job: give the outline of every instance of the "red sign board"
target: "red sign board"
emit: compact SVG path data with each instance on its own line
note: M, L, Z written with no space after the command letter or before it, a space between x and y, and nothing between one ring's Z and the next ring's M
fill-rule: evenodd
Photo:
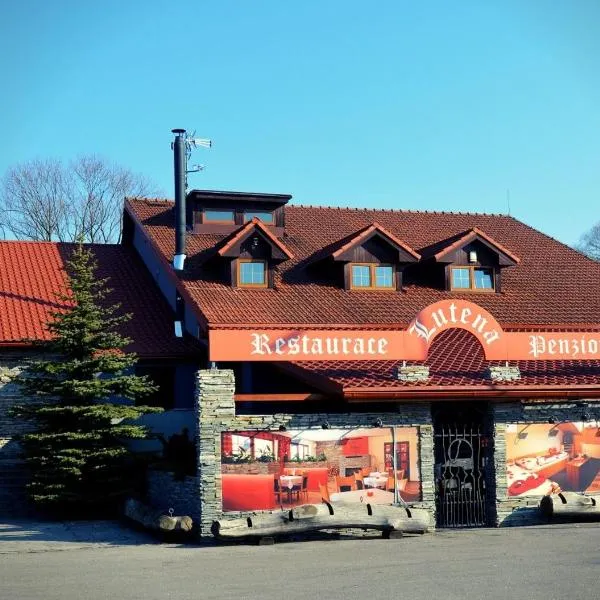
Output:
M471 302L460 300L444 300L427 307L418 314L406 330L382 330L290 329L221 329L209 331L209 356L211 361L346 361L369 360L426 360L430 344L443 331L453 328L460 328L468 331L478 339L487 360L581 360L600 359L600 332L504 332L494 317L486 310Z

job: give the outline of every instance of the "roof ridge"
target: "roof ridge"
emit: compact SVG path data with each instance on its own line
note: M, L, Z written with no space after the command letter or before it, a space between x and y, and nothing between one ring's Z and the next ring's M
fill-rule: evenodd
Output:
M130 196L126 196L124 201L144 202L148 204L174 204L175 202L174 200L166 198L152 197Z
M464 211L425 210L386 208L357 207L343 206L318 205L304 204L296 204L290 203L285 207L292 209L313 209L357 211L372 212L380 214L386 212L395 213L418 214L454 215L459 216L476 216L497 217L510 218L517 221L513 216L500 213L474 212Z

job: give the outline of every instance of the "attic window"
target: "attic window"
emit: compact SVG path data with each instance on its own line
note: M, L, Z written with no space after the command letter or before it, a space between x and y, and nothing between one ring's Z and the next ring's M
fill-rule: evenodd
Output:
M234 212L230 210L209 210L205 209L203 212L203 223L234 223Z
M262 260L244 259L239 259L238 268L238 286L242 287L263 288L267 287L267 267L266 262Z
M253 218L257 218L262 222L266 224L273 224L274 219L272 212L264 211L244 211L244 222L252 221Z
M351 264L351 289L395 289L395 278L394 267L390 265L372 264Z
M490 291L494 291L494 270L490 268L486 268L465 266L451 268L451 290L467 290Z

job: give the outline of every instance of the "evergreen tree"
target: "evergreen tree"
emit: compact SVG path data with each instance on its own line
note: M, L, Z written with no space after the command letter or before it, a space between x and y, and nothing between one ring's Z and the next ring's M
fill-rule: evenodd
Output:
M129 374L137 359L136 355L122 351L131 342L116 331L118 326L129 319L130 315L118 315L120 305L107 305L107 280L96 280L95 273L97 265L91 251L78 244L67 264L68 294L58 296L69 306L67 310L53 313L47 326L53 340L45 345L52 358L36 362L18 381L30 396L40 400L18 406L14 413L33 422L34 430L20 438L24 453L31 475L28 491L31 498L38 506L80 513L89 513L114 509L127 493L131 493L140 470L135 457L126 447L126 440L146 438L147 430L142 426L122 422L149 412L157 412L161 409L114 402L116 396L135 401L155 391L155 387L148 378Z

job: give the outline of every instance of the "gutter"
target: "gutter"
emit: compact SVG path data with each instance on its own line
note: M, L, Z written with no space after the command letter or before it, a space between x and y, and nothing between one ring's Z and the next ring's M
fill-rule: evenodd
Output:
M556 387L537 385L532 386L496 387L491 386L467 388L455 386L445 388L441 386L432 386L428 388L407 388L402 390L386 388L344 388L343 397L350 402L395 401L400 400L413 401L432 400L450 400L458 398L483 398L501 400L508 398L571 398L575 399L584 398L600 398L600 385L560 386Z

